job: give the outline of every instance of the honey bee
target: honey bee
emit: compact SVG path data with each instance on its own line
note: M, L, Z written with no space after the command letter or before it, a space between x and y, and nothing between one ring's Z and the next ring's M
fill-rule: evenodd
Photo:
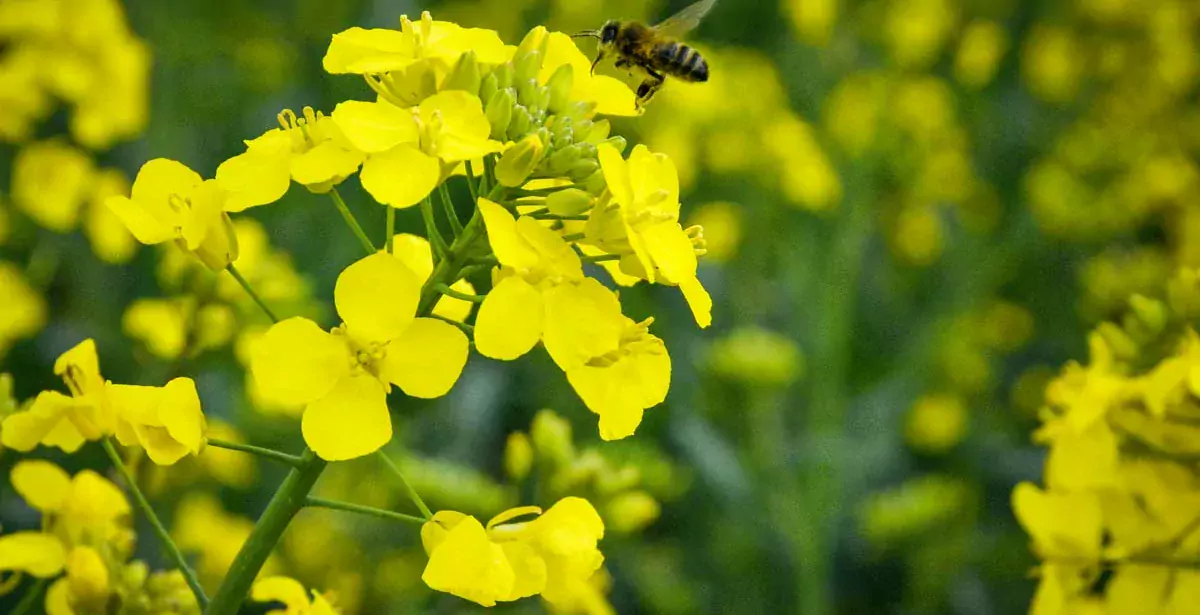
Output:
M638 22L609 20L600 29L581 32L573 36L598 38L600 49L592 65L593 72L599 62L610 54L617 55L616 67L628 70L636 65L648 76L637 88L637 104L639 108L645 105L664 84L667 76L689 82L706 82L709 76L709 65L699 52L678 40L695 28L718 0L699 0L660 23L651 27Z

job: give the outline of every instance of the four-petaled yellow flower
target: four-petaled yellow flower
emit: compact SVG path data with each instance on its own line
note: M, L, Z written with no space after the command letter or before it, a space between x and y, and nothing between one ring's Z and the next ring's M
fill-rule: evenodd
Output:
M287 577L273 576L260 579L254 583L251 592L251 599L258 602L275 602L283 604L284 608L267 611L267 615L339 615L331 603L320 593L314 590L310 593L297 581Z
M485 606L540 594L548 603L569 603L581 592L586 591L589 579L601 567L604 558L596 546L605 533L603 521L589 502L578 497L567 497L558 502L543 514L540 508L532 506L511 509L493 518L485 527L473 517L454 511L440 511L421 528L422 542L430 559L422 576L423 581L433 589L449 593ZM517 518L534 514L541 515L531 521L513 522Z
M251 367L257 383L272 398L287 404L306 405L302 420L302 431L307 444L325 460L345 460L375 452L391 439L392 428L385 397L392 383L413 397L433 398L446 394L459 377L468 356L468 340L458 328L436 319L415 317L422 284L420 277L395 256L380 252L357 261L339 275L334 290L335 307L344 324L327 333L310 320L296 316L273 325L258 343Z
M405 70L415 63L427 62L436 64L444 73L457 58L469 50L474 52L481 63L498 64L508 59L508 50L496 32L484 29L462 27L454 23L434 20L426 10L417 24L405 16L401 16L401 30L352 28L334 35L323 61L324 70L332 74L356 74L369 75Z
M612 253L625 255L621 260L621 271L652 282L679 286L699 325L704 328L711 324L712 300L697 278L698 259L692 239L679 223L679 186L677 172L671 160L663 154L655 154L643 145L635 147L628 160L624 160L618 150L610 144L602 143L598 148L599 159L609 191L619 207L616 211L600 206L593 208L587 227L587 241Z
M199 454L203 446L206 424L195 385L191 378L172 379L164 387L108 384L109 401L117 411L116 434L118 441L127 446L142 446L151 460L160 465L171 465L188 454Z
M131 197L117 196L108 199L107 204L141 243L151 245L173 240L186 250L196 255L205 265L214 270L223 269L237 258L236 234L229 216L225 213L227 204L226 192L216 180L203 180L200 175L181 163L166 159L155 159L143 164L133 184Z
M332 114L332 119L355 147L368 154L359 175L363 186L377 202L399 208L405 208L419 203L462 162L477 159L502 149L502 144L489 139L491 128L479 98L463 91L453 90L431 96L414 108L404 109L383 101L375 102L349 101L340 103Z
M228 193L226 211L237 212L250 207L272 203L282 198L293 180L315 193L325 193L357 171L365 155L351 144L331 118L306 106L300 118L288 109L278 115L280 126L246 142L247 151L228 160L217 168L216 179Z

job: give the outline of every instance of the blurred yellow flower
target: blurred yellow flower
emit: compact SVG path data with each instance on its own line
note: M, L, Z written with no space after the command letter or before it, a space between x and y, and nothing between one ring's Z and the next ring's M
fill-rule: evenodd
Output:
M840 8L841 0L783 0L783 8L792 26L800 40L811 45L824 46L829 42L836 24Z
M84 231L97 257L110 264L123 264L129 261L137 251L138 242L123 223L107 205L107 200L112 197L130 193L130 183L124 173L116 169L100 169L93 176L88 192L87 210L84 214Z
M936 62L944 44L956 27L958 19L958 6L951 0L889 0L884 27L885 40L893 61L902 67L912 69L924 69Z
M827 211L839 207L842 197L842 183L835 168L823 150L810 126L792 114L784 114L777 120L766 124L762 142L778 161L781 171L782 186L784 193L792 202L812 211Z
M345 325L326 333L309 319L294 317L273 325L258 343L252 362L253 377L269 396L287 404L306 404L301 426L306 442L318 455L327 460L351 459L376 451L391 439L392 429L385 396L393 383L410 396L433 398L446 394L458 378L467 359L468 341L459 329L440 320L414 317L422 285L417 275L391 254L378 253L355 262L339 275L334 291L335 305Z
M939 259L943 250L943 225L939 212L935 207L920 205L902 208L896 218L892 243L898 256L910 264L917 266L930 266Z
M689 219L689 223L703 228L706 247L706 259L717 262L727 262L736 256L743 237L743 215L742 206L727 202L713 202L696 207Z
M409 207L420 202L461 162L476 159L501 150L501 144L490 139L491 127L478 97L453 89L425 99L416 109L402 109L387 102L345 101L335 108L332 119L355 147L367 154L360 175L363 186L377 202L399 208Z
M197 458L207 473L223 484L237 488L245 489L253 485L257 477L257 468L254 457L239 452L212 446L205 446ZM216 438L237 444L246 444L245 440L240 431L228 423L218 419L208 422L206 438Z
M15 341L32 336L40 331L45 325L47 316L45 302L40 293L30 285L19 268L8 262L0 261L0 295L6 298L0 305L0 358L4 355Z
M329 600L315 590L310 593L299 582L287 577L275 576L258 579L252 587L250 599L259 602L281 602L285 608L266 611L267 615L338 615Z
M194 382L189 378L182 377L171 380L163 387L111 384L107 384L109 401L117 411L116 436L123 445L143 447L152 461L160 465L171 465L188 454L198 455L204 443L206 423Z
M182 551L196 554L195 569L201 580L207 585L214 585L224 577L234 559L253 529L253 522L249 519L226 512L216 498L210 494L201 492L191 492L182 499L175 510L174 525L171 534ZM273 559L269 559L261 574L270 575L277 564Z
M182 301L169 299L138 299L129 304L122 318L122 327L126 335L142 342L151 353L157 357L168 360L178 358L185 349L187 338L188 318Z
M539 594L550 604L572 602L579 593L587 591L589 580L602 564L603 557L595 545L604 535L604 523L589 502L571 496L561 500L543 514L539 507L524 507L511 509L493 518L485 528L476 518L452 511L440 511L422 527L422 542L430 559L421 578L431 587L486 606ZM527 515L540 515L531 521L517 522L513 520Z
M1022 74L1033 93L1048 102L1063 104L1074 98L1084 75L1084 53L1076 36L1069 30L1059 27L1039 25L1035 27L1024 43L1021 60Z
M986 20L976 20L967 25L962 34L960 43L955 58L954 73L957 81L973 88L982 88L992 81L998 69L1001 60L1008 49L1009 37L1004 27L995 22Z
M951 394L931 394L920 397L910 408L905 427L905 440L912 448L923 453L932 454L943 454L960 443L966 435L969 421L966 405L959 396Z
M795 342L782 334L755 326L740 326L726 336L714 342L710 351L709 364L712 370L720 376L737 380L752 385L782 387L792 384L802 376L805 368L805 360L802 352Z
M87 154L59 140L52 140L27 145L19 150L14 161L12 184L12 198L14 204L41 225L57 232L69 232L77 226L81 209L86 200L94 172L93 162Z
M215 180L204 180L196 173L181 163L165 159L156 159L143 164L133 185L131 197L113 196L106 202L140 242L151 245L174 240L184 249L196 255L205 265L214 270L221 270L237 258L236 236L230 219L225 212L226 194Z

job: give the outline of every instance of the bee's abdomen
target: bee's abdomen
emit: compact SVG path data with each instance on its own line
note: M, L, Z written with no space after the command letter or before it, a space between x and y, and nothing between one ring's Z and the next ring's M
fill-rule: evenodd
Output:
M684 44L675 41L661 44L654 52L655 63L660 70L672 76L686 81L699 82L708 81L708 66L701 54L694 49Z

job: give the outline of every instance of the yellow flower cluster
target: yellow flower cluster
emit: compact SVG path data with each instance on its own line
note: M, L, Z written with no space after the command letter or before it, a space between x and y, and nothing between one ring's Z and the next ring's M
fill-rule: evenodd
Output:
M0 43L4 49L0 62L0 141L22 142L31 135L37 123L53 113L57 99L71 105L69 128L74 140L94 151L108 149L114 143L140 134L147 120L148 83L151 60L148 47L129 30L121 3L117 0L8 0L0 4Z
M95 472L84 470L72 476L49 461L22 460L11 471L12 486L28 505L43 515L42 531L19 531L0 536L0 572L17 573L4 584L10 591L24 573L40 579L54 579L45 596L44 605L47 615L82 615L113 612L119 606L123 612L158 613L165 615L199 615L200 610L179 571L150 573L146 563L130 559L133 550L135 535L130 524L130 506L120 488Z
M204 444L205 421L194 382L189 378L175 378L162 387L114 384L102 378L95 343L89 338L61 355L55 363L54 372L62 378L69 392L69 396L56 391L42 391L27 410L10 415L0 425L0 440L6 448L27 452L40 445L57 447L68 453L78 450L85 441L93 441L113 435L125 446L141 446L155 463L169 466L188 454L198 454Z
M1193 472L1193 461L1200 448L1200 432L1194 427L1200 386L1200 336L1165 304L1137 297L1123 325L1104 324L1090 336L1090 358L1086 364L1072 362L1048 385L1036 439L1050 448L1044 471L1045 488L1024 482L1013 491L1013 506L1018 519L1032 538L1034 551L1041 559L1040 582L1032 609L1033 613L1134 612L1188 612L1197 601L1200 584L1194 565L1200 550L1196 532L1196 506L1200 493ZM1194 280L1188 295L1196 296Z

